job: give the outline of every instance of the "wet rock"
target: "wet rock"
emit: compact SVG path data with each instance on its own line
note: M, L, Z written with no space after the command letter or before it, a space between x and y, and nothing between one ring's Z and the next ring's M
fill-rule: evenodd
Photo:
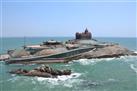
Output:
M63 70L63 75L70 75L71 74L71 70Z
M32 71L32 70L27 73L23 75L28 76L32 76L45 77L54 77L54 76L48 73L39 71L34 70Z
M28 73L28 71L24 69L20 69L22 68L15 70L8 72L13 74L15 73L18 74L23 74Z
M29 70L20 69L14 70L9 72L9 73L14 74L22 75L27 76L32 76L45 77L55 77L63 75L70 75L71 74L71 70L62 70L64 71L53 69L50 67L46 65L39 67L32 70L27 71Z

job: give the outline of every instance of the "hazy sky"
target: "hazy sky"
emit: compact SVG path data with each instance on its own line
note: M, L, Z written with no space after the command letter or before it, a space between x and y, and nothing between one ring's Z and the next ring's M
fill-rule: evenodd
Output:
M1 36L6 37L20 37L27 36L25 37L34 36L42 36L46 37L51 36L74 36L75 32L83 32L86 27L92 32L93 36L98 37L136 37L136 3L137 5L136 0L85 0L68 0L64 1L58 0L27 0L2 0L1 5L1 19Z

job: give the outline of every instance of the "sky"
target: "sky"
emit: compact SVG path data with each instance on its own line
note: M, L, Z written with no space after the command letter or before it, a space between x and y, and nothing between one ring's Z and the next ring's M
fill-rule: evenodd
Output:
M1 0L0 9L1 13L0 16L1 23L0 21L1 27L0 31L1 31L0 37L5 37L48 37L65 36L67 37L76 35L75 34L75 32L82 32L87 28L92 33L93 37L135 37L137 36L136 29L136 7L137 1L135 0L53 0Z

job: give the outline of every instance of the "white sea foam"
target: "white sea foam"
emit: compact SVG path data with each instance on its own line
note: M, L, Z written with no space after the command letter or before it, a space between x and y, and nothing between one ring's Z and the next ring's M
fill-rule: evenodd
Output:
M76 84L80 83L81 79L77 78L82 74L78 73L72 73L72 74L67 76L63 75L64 76L59 76L56 78L50 78L38 77L34 77L20 76L14 76L11 78L6 81L8 81L12 83L13 83L23 80L23 81L19 83L22 84L23 84L31 82L31 84L37 85L35 84L45 85L49 87L50 88L54 88L56 86L62 86L70 88L73 87L74 84ZM1 84L3 81L0 81Z
M118 80L111 78L110 78L109 77L108 82L114 82Z
M63 65L67 67L72 66L68 64L67 64Z
M134 53L137 53L137 51L134 51Z
M137 56L122 56L119 58L123 60L122 61L124 60L126 62L136 62L137 60Z
M131 61L129 62L133 61L137 61L137 56L121 56L118 58L115 57L111 58L102 58L88 59L84 59L74 60L71 62L69 63L77 62L81 64L82 65L90 65L88 64L93 65L99 62L104 61L108 61L106 62L111 61L117 60L120 61L124 61L122 60L127 61Z
M77 78L82 74L78 73L73 73L70 75L57 76L57 78L46 78L40 77L36 77L38 81L43 81L47 80L52 81L65 81L72 78Z
M82 65L89 65L89 64L93 65L97 63L97 62L104 61L111 61L117 58L103 58L99 59L97 58L95 59L84 59L74 60L71 62L77 62L81 64Z
M78 81L75 81L79 79L75 79L73 78L77 78L82 74L78 73L71 73L73 74L66 76L68 75L64 76L66 75L60 76L59 76L56 78L47 78L39 77L35 77L36 80L42 84L51 83L49 84L56 85L63 85L67 87L72 87L73 85L72 84ZM34 82L33 81L33 83L34 83Z
M135 72L137 73L137 66L136 68L134 64L130 64L130 68Z
M78 59L80 60L75 60L72 62L77 62L81 64L82 65L94 64L95 62L95 61L87 59Z

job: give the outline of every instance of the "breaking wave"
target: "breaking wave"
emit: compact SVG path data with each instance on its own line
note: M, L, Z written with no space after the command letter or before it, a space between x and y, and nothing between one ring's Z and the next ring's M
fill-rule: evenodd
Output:
M37 77L35 78L39 81L43 81L48 80L49 82L52 81L65 81L72 78L76 78L80 76L82 74L78 73L72 73L71 75L67 75L59 76L56 78L49 78Z
M127 61L135 61L137 58L137 56L123 56L116 58L117 57L109 58L102 58L88 59L84 59L74 60L71 62L69 63L71 63L75 62L73 63L77 62L75 63L80 63L82 65L87 65L92 64L93 65L99 62L104 61L113 61L115 60L124 61L122 60Z
M103 58L99 59L95 58L97 59L85 59L73 60L72 62L80 63L82 65L87 65L92 64L93 65L97 63L97 62L104 61L111 61L117 58Z
M80 59L78 60L73 60L73 62L80 63L82 65L95 64L95 61L94 60L84 59Z
M121 56L120 59L123 59L125 61L135 61L137 58L137 56Z
M81 82L83 80L78 78L78 76L79 78L81 74L79 73L72 73L71 75L67 75L59 76L56 78L51 78L37 77L32 77L22 76L12 75L12 78L11 78L6 81L13 83L20 82L20 84L25 85L25 83L36 85L38 85L38 84L42 86L44 85L49 87L50 88L54 88L56 86L60 86L61 87L62 86L70 88L73 87L74 84L77 84ZM23 80L22 81L22 82L19 81Z
M79 73L72 73L72 74L67 76L63 75L64 76L59 76L56 78L49 78L37 77L33 78L42 84L46 84L47 82L52 85L62 85L66 87L72 87L73 85L73 83L77 83L79 79L76 79L77 78L82 74ZM34 83L34 82L33 81L33 83ZM74 79L74 78L75 78L75 79Z

